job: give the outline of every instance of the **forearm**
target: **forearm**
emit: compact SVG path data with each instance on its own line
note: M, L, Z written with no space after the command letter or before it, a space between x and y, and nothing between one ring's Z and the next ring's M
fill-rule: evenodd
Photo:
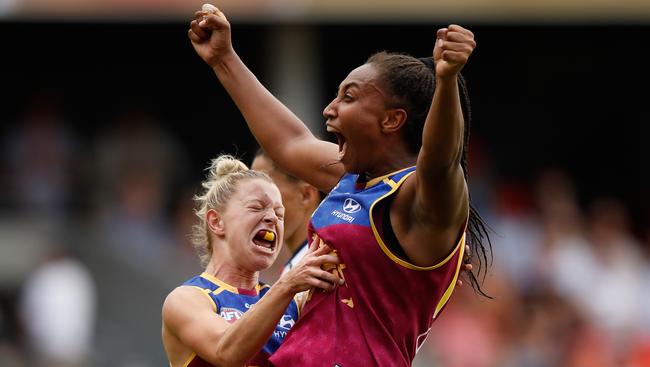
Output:
M436 90L423 132L423 145L418 157L416 174L417 176L416 199L414 203L415 215L428 223L436 224L437 228L451 228L457 235L457 225L466 219L468 194L463 169L460 163L463 145L464 121L460 102L458 82L454 80L437 80Z
M225 365L240 366L253 357L261 350L275 329L280 319L284 314L295 293L281 284L276 284L250 309L224 332L219 341L217 351L218 359Z
M436 79L436 89L423 131L423 142L417 167L424 172L439 173L446 173L445 171L457 169L461 158L463 142L464 122L459 92L458 79L454 78Z
M280 163L283 159L282 154L287 154L285 148L289 146L291 142L303 138L313 138L312 133L299 118L266 89L246 66L234 51L213 67L214 72L241 112L254 136L266 152L275 161Z

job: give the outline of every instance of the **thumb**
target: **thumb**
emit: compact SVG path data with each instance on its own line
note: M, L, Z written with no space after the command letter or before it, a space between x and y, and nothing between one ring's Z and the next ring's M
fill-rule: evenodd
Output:
M439 60L442 58L443 46L445 40L446 40L448 29L446 28L442 28L437 31L436 36L436 40L433 52L433 59L435 60Z
M229 24L225 16L222 12L215 12L217 13L212 13L204 16L202 20L198 23L200 27L205 28L212 30L216 30L229 28Z

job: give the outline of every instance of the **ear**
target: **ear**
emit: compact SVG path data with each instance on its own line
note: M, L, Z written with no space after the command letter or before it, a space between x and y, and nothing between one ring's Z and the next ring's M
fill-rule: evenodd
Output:
M209 209L206 213L206 222L208 227L211 232L218 236L225 236L225 226L222 217L220 213L213 209Z
M405 110L401 108L395 108L386 110L386 115L384 119L381 123L381 128L382 132L387 134L397 132L405 123L407 119L407 114Z
M313 186L303 181L300 190L301 198L301 202L304 207L310 210L314 209L320 201L320 196L318 190Z

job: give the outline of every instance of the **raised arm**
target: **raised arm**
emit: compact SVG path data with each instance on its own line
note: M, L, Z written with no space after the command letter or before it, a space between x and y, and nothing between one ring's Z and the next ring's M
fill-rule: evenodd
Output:
M326 254L332 250L326 246L318 249L312 247L301 263L289 272L283 275L260 300L233 324L228 323L215 312L213 302L199 291L191 287L178 287L166 299L163 308L163 337L174 338L187 348L209 363L218 366L242 366L260 351L271 335L295 294L313 287L329 290L339 284L340 278L321 269L321 265L328 263L338 263L338 257ZM170 343L165 343L172 366L180 366L186 362L183 357L176 360Z
M427 238L434 238L434 257L439 259L447 255L453 246L468 217L469 209L469 196L461 162L464 140L464 121L459 90L458 77L460 71L466 63L476 45L472 32L457 25L451 25L438 31L436 44L433 53L435 68L436 85L433 98L423 131L423 142L417 161L415 196L413 203L413 211L418 223L423 223L420 233Z
M218 10L212 13L196 12L196 18L191 22L189 36L196 52L214 71L220 81L238 107L256 139L273 161L280 165L283 169L322 190L328 190L335 185L344 172L341 165L331 165L338 159L338 147L334 144L317 139L309 130L302 121L267 90L241 60L232 47L230 32L230 25L224 14Z

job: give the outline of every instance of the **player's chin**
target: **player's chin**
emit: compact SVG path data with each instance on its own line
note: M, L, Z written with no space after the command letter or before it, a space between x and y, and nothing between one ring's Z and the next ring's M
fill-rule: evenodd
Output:
M272 254L254 254L251 259L253 267L256 271L262 271L266 270L271 267L277 257L277 253Z

